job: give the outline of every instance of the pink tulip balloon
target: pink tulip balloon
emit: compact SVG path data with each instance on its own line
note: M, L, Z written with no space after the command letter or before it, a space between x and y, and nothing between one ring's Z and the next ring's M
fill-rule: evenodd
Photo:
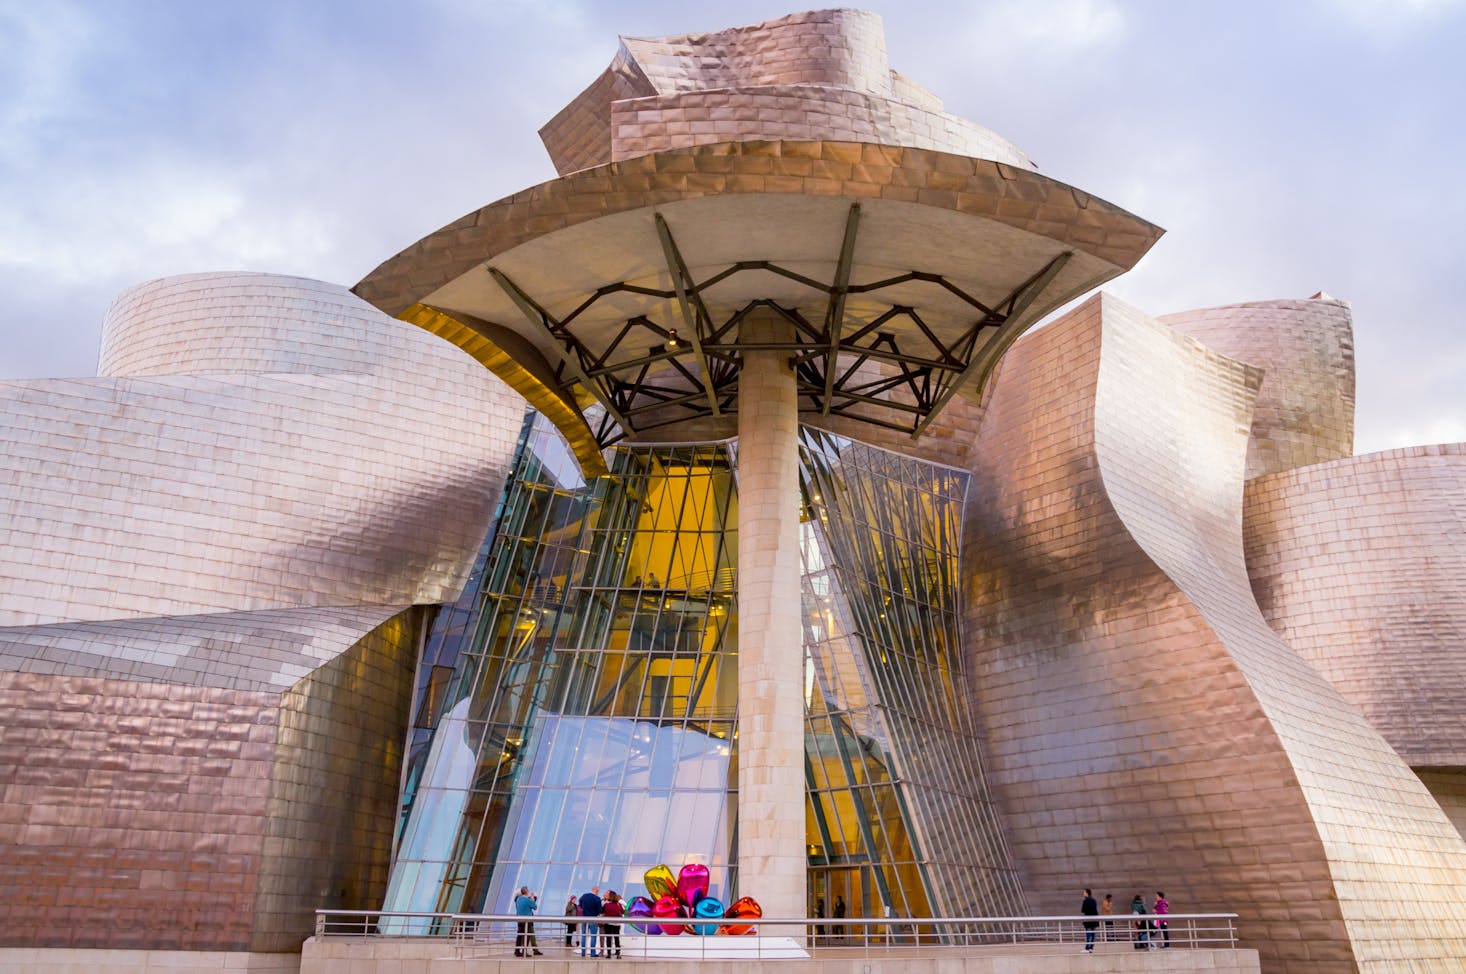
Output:
M676 892L682 903L690 909L696 906L698 901L707 895L709 887L709 873L706 866L698 863L688 863L681 868L678 878Z

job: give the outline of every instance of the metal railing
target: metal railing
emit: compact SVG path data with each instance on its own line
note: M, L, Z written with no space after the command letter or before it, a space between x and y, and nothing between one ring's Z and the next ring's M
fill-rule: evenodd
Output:
M903 956L938 956L984 948L1033 951L1071 951L1085 947L1085 923L1095 923L1095 948L1104 951L1139 949L1237 949L1236 914L1169 914L1162 917L1130 915L1097 918L1077 916L930 918L799 918L650 920L646 918L595 918L602 937L610 927L619 930L622 957L655 959L728 957L767 960L833 955L899 953ZM519 939L524 918L506 914L405 913L370 911L320 910L316 912L316 938L384 939L431 941L472 956L512 956L517 952L563 959L581 957L583 920L533 916L529 921L531 946ZM643 928L681 927L681 934L645 934ZM565 945L567 923L575 929L571 945ZM727 927L739 930L739 934L721 934Z

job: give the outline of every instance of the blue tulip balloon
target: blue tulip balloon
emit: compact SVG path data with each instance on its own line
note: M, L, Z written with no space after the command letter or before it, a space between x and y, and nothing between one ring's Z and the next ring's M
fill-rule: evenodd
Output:
M694 907L694 916L699 919L718 919L723 917L725 906L719 899L709 896L703 896ZM715 924L695 924L692 929L697 935L710 936L716 934L719 926Z

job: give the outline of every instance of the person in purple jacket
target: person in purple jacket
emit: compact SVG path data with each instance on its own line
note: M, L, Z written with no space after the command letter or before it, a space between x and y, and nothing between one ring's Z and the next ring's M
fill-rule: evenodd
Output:
M1152 911L1156 916L1166 916L1169 912L1169 904L1162 891L1157 891ZM1169 948L1170 940L1168 921L1163 919L1155 921L1155 926L1161 931L1163 938L1162 949Z

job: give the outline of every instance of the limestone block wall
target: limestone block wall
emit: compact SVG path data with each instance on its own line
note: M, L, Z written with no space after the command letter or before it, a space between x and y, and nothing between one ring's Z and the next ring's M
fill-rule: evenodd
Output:
M1353 452L1355 364L1351 314L1348 303L1320 294L1311 299L1266 301L1203 309L1166 316L1160 320L1220 352L1265 370L1253 417L1246 472L1247 478L1350 456Z
M1247 485L1245 528L1247 564L1257 601L1269 624L1287 644L1329 679L1369 720L1413 768L1466 768L1466 443L1408 448L1314 465L1258 478Z
M211 676L192 682L0 670L0 783L0 891L6 905L0 945L197 950L294 950L309 932L315 907L373 908L383 892L410 686L419 632L418 612L411 610L345 639L339 627L310 650L333 661L285 690L241 688Z
M1466 950L1466 891L1460 886L1466 848L1436 803L1374 730L1268 628L1252 598L1243 562L1240 499L1248 428L1260 375L1103 296L1015 345L997 380L982 425L965 539L967 629L973 652L975 700L991 750L994 783L1039 911L1071 912L1078 886L1089 885L1127 901L1132 892L1164 889L1178 909L1239 911L1243 935L1272 971L1445 970Z
M10 527L0 547L0 627L319 605L431 603L455 598L491 516L522 418L523 400L461 352L404 323L387 318L339 288L265 275L194 275L143 286L123 296L109 319L103 366L143 377L17 381L0 384L0 518Z

